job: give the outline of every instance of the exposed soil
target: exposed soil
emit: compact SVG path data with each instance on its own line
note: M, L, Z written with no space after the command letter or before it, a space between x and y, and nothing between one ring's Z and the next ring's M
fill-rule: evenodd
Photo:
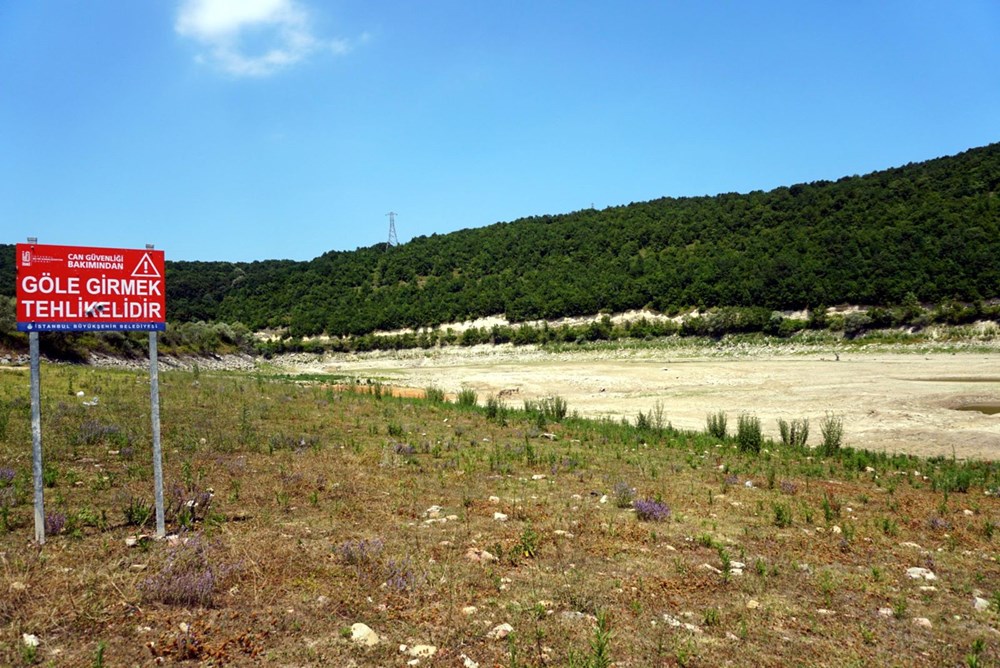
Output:
M678 428L703 430L708 413L726 411L732 431L741 412L758 415L766 435L778 438L777 419L810 419L810 443L820 442L820 422L828 412L844 418L844 445L930 456L1000 459L1000 416L973 408L1000 404L1000 351L951 352L902 350L866 351L755 347L597 350L551 353L530 347L479 346L467 348L328 356L321 358L286 360L291 369L301 372L342 374L359 378L376 378L391 385L410 388L438 387L450 393L465 387L476 390L482 402L490 393L503 396L508 405L521 407L523 400L558 395L583 416L634 419L638 411L649 412L661 401L664 418Z

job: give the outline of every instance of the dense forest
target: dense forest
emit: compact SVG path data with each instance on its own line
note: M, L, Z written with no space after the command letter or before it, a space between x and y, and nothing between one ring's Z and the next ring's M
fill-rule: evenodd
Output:
M795 309L842 303L881 305L952 300L971 302L1000 297L1000 143L956 155L858 176L741 194L662 199L603 209L542 216L416 239L395 247L378 246L326 253L310 261L267 261L248 263L171 261L167 263L168 317L173 322L212 321L241 323L252 329L285 328L295 336L324 333L360 335L378 330L428 326L501 313L514 322L643 307L669 313L691 307L753 307ZM0 246L0 297L14 295L13 246Z

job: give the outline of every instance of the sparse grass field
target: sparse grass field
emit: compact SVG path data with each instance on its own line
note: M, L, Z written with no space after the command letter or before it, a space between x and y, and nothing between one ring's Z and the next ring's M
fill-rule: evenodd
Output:
M127 538L153 533L148 378L144 373L46 365L42 370L46 510L54 533L40 550L33 542L28 371L0 371L0 665L121 666L185 662L219 665L405 666L414 659L399 646L433 645L437 653L419 658L422 666L869 666L986 666L1000 663L1000 469L997 464L870 454L843 447L826 453L768 441L740 450L738 438L677 431L651 417L629 423L575 419L559 401L523 407L494 398L491 409L458 402L393 397L389 388L357 394L324 384L242 374L161 372L163 445L170 542ZM352 641L351 626L364 622L381 637L371 648ZM506 622L514 631L500 639L494 629Z

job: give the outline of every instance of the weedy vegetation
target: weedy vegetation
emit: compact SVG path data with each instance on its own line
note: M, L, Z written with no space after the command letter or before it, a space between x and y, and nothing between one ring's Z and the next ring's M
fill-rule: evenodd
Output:
M525 402L522 410L489 395L482 406L470 388L432 388L406 399L381 382L334 385L330 379L286 378L202 370L160 372L167 540L155 541L148 380L141 372L45 364L42 401L47 543L34 546L27 370L5 369L0 375L0 665L405 665L412 659L399 646L434 645L436 654L421 665L537 666L886 665L997 665L1000 660L999 470L996 463L869 452L848 446L836 415L821 419L822 442L810 449L806 417L789 422L779 443L763 438L756 416L740 414L735 436L726 434L724 411L710 414L705 432L680 432L665 422L661 405L638 420L583 420L558 397ZM350 640L357 622L374 629L381 641L368 647ZM934 582L907 574L914 567L934 573Z

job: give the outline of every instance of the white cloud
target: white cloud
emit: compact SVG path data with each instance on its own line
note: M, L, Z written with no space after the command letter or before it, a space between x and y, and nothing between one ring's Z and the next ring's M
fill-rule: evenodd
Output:
M327 51L339 55L347 54L353 47L353 42L344 39L324 40L314 35L308 13L294 0L183 0L175 24L176 33L195 40L206 49L196 57L198 61L211 64L230 74L237 76L266 76L299 62L319 51Z

